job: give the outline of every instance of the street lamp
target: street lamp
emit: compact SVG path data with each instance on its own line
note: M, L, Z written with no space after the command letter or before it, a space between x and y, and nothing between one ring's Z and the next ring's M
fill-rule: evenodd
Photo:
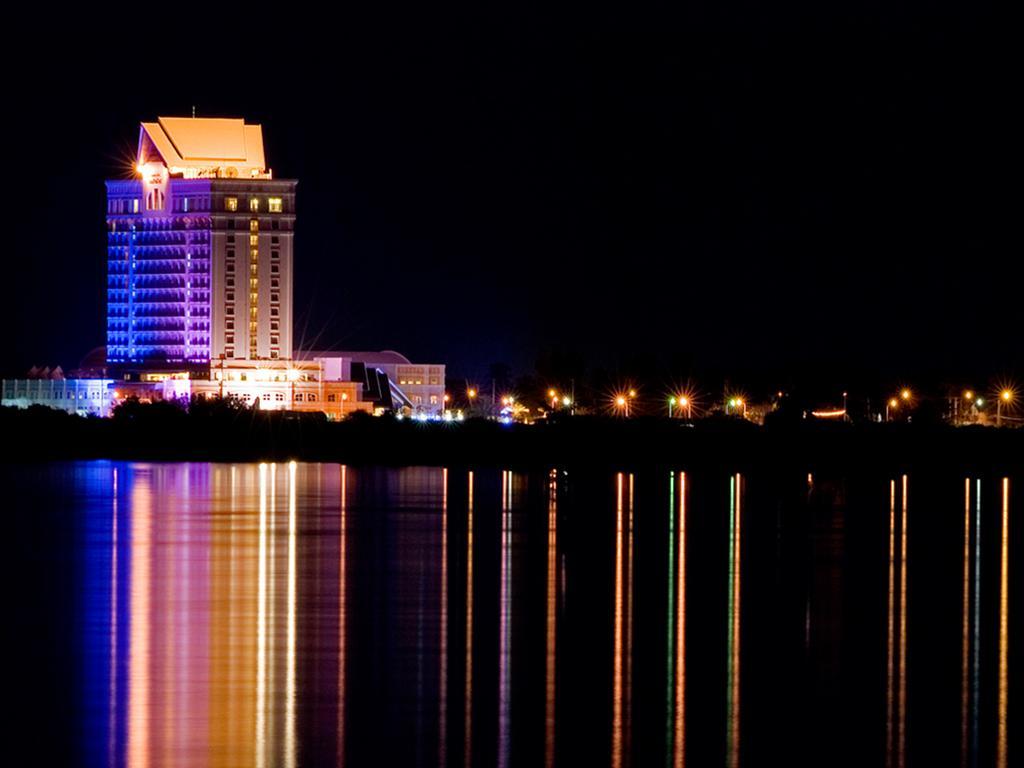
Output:
M614 403L616 407L621 410L628 419L629 416L629 401L626 396L621 395L616 396Z
M886 414L885 418L886 422L890 421L890 410L894 410L898 408L899 402L896 398L891 398L886 405Z
M1001 391L997 400L997 416L996 425L997 427L1002 425L1002 409L1004 405L1008 406L1014 402L1014 394L1013 390L1006 388Z
M682 395L679 399L680 406L687 409L687 419L692 420L692 403L690 399L687 395Z
M670 419L673 418L673 410L675 405L677 401L675 396L670 396L668 403L669 408L668 409Z
M552 410L556 409L558 402L557 391L553 388L548 390L548 397L551 401Z
M905 401L909 401L911 397L911 392L909 389L903 388L899 396Z

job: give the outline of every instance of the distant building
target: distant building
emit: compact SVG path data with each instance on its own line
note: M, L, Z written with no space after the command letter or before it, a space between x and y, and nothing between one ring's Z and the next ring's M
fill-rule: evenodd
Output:
M297 354L304 359L323 361L326 376L347 379L352 378L354 369L361 367L382 372L399 391L398 398L414 414L440 415L445 409L445 366L441 364L414 363L398 352L387 350L378 352L370 351L304 351Z
M107 295L107 361L113 368L130 371L186 367L200 370L216 360L241 361L287 359L292 356L292 275L296 180L274 180L264 158L262 129L238 119L164 117L141 124L135 178L107 181L108 276Z
M439 415L444 409L444 365L417 365L395 352L347 352L293 355L293 243L296 215L296 180L275 180L265 158L261 126L246 124L243 119L161 117L155 122L141 122L136 163L129 178L107 181L107 345L90 353L68 380L59 369L33 369L29 378L3 382L3 404L21 407L38 404L73 412L107 416L118 403L131 396L143 401L230 396L262 409L318 411L337 419L354 412L410 411L415 414Z
M107 379L27 378L23 379L3 380L0 384L0 405L11 407L26 408L33 405L40 405L84 416L94 416L105 417L110 416L115 400L114 380Z
M139 381L117 382L117 402L131 396L142 400L190 400L194 398L234 398L263 410L284 410L304 412L322 412L332 419L341 418L358 411L372 413L375 404L363 398L360 382L329 380L324 373L324 367L317 362L280 361L234 362L213 368L209 379L191 377L186 373L171 373L151 372L142 375Z

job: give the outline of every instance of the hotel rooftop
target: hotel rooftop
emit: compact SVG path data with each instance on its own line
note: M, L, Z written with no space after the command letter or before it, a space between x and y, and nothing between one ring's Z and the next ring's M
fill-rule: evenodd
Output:
M165 165L170 175L185 178L272 178L272 171L266 167L261 126L245 124L242 118L211 118L159 117L156 122L141 122L138 155L139 167L155 162Z

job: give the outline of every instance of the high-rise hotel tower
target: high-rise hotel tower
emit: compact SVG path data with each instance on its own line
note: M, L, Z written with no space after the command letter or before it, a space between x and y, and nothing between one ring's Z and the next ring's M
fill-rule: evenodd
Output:
M292 358L292 271L296 180L275 180L265 162L261 127L239 119L165 118L141 124L135 179L107 181L108 272L107 295L107 364L124 371L200 369L233 361L284 360Z

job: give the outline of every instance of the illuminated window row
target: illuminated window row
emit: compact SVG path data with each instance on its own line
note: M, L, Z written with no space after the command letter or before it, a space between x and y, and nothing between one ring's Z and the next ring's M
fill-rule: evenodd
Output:
M283 200L279 197L271 197L266 199L266 206L269 213L283 213ZM239 209L239 198L234 196L224 197L225 210L231 212L237 212ZM261 199L258 197L250 197L248 201L249 211L253 213L259 212L261 208Z

